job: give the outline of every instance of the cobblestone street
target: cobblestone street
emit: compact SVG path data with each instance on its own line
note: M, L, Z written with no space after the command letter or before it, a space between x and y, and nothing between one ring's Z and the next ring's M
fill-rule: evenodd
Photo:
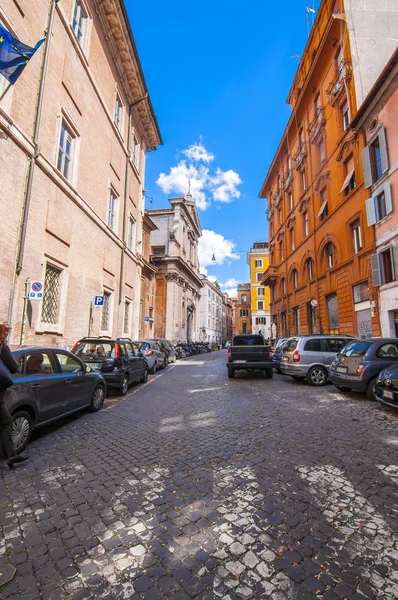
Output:
M36 433L29 447L30 460L11 472L2 462L0 484L0 566L10 563L17 569L14 579L0 590L0 597L12 600L115 599L207 599L261 598L307 600L372 599L393 600L398 598L397 484L398 480L398 416L356 394L340 394L332 385L317 389L278 374L271 380L242 373L232 380L227 380L225 351L186 359L170 367L143 386L133 386L127 398L110 397L100 413L77 415Z

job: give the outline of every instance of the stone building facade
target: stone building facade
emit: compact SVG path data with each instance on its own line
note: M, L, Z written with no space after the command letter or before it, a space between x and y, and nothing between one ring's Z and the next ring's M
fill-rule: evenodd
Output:
M142 254L140 255L141 269L141 291L140 300L139 323L139 331L138 335L140 340L145 339L150 339L154 338L155 327L154 326L154 316L156 292L156 278L157 268L153 263L151 259L151 247L150 238L151 232L157 229L156 225L150 218L146 212L142 224Z
M199 340L218 344L222 344L223 340L223 308L225 309L224 300L224 296L220 289L203 275L201 277L203 286L201 290L200 305L200 316L199 320L200 334Z
M171 208L147 211L148 216L158 229L151 231L151 262L157 267L156 280L156 290L154 320L154 332L156 338L166 338L172 342L183 341L198 341L200 336L199 306L202 284L202 280L199 273L198 248L198 240L201 235L201 229L196 206L190 194L185 197L180 197L169 200Z
M312 333L340 333L367 337L380 335L379 314L371 273L371 258L374 253L375 239L373 228L368 226L365 205L369 193L365 190L361 155L364 144L363 137L349 127L358 109L353 75L351 47L352 35L347 26L343 0L323 0L321 4L287 100L292 105L292 113L260 193L268 203L270 267L264 272L263 283L270 286L273 329L279 337Z
M228 294L224 294L225 318L225 324L223 342L232 340L233 332L233 304L232 299L229 298Z
M367 222L370 227L374 228L376 241L376 251L372 258L372 279L374 288L378 290L378 300L382 335L386 337L398 337L398 50L395 51L364 101L351 125L365 136L366 144L362 156L365 184L368 198L366 202ZM378 301L376 296L372 302ZM363 302L363 297L357 299Z
M146 154L162 143L123 0L65 0L55 3L50 0L38 0L34 2L3 0L0 9L0 21L16 36L32 46L41 37L46 26L50 5L55 4L54 20L38 135L34 140L34 124L38 116L36 103L39 87L44 43L0 106L0 211L8 218L2 241L0 320L8 318L13 327L11 343L69 346L83 335L138 335L142 262L139 248L144 210L143 187ZM28 302L24 312L25 285L29 279L44 281L44 300ZM92 310L92 297L103 294L105 301L102 310ZM29 168L33 172L30 199L25 186Z

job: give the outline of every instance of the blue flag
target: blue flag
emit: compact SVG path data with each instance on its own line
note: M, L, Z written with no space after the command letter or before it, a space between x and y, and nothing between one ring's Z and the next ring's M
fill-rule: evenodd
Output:
M11 35L9 31L0 24L0 73L13 85L17 80L33 55L45 40L45 38L41 39L33 48L21 42Z

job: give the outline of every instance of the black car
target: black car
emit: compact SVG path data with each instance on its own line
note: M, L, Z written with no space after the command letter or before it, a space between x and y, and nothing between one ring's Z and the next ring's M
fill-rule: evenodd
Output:
M32 430L49 422L83 409L88 408L94 412L101 409L106 395L106 383L99 372L91 372L82 361L68 351L55 348L22 347L12 352L13 356L18 363L18 372L13 375L14 385L8 389L5 395L5 404L13 418L12 431L12 436L15 448L19 452L24 449L30 438Z
M375 400L375 385L378 377L382 370L394 364L398 366L398 338L372 338L365 340L355 340L347 344L337 355L330 368L330 378L333 384L341 391L349 391L351 390L366 393L369 399Z
M385 405L391 408L398 409L398 362L397 364L386 369L381 372L376 382L375 391L376 400Z
M145 383L148 378L148 368L147 361L138 348L130 339L122 338L111 340L104 338L83 338L76 343L71 351L94 370L99 370L104 377L108 387L117 387L122 395L126 394L131 383L138 381Z

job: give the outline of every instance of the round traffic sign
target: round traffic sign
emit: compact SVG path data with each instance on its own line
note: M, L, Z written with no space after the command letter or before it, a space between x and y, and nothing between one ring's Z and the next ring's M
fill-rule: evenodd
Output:
M32 289L32 291L37 292L41 291L43 286L41 282L33 282L31 287Z

